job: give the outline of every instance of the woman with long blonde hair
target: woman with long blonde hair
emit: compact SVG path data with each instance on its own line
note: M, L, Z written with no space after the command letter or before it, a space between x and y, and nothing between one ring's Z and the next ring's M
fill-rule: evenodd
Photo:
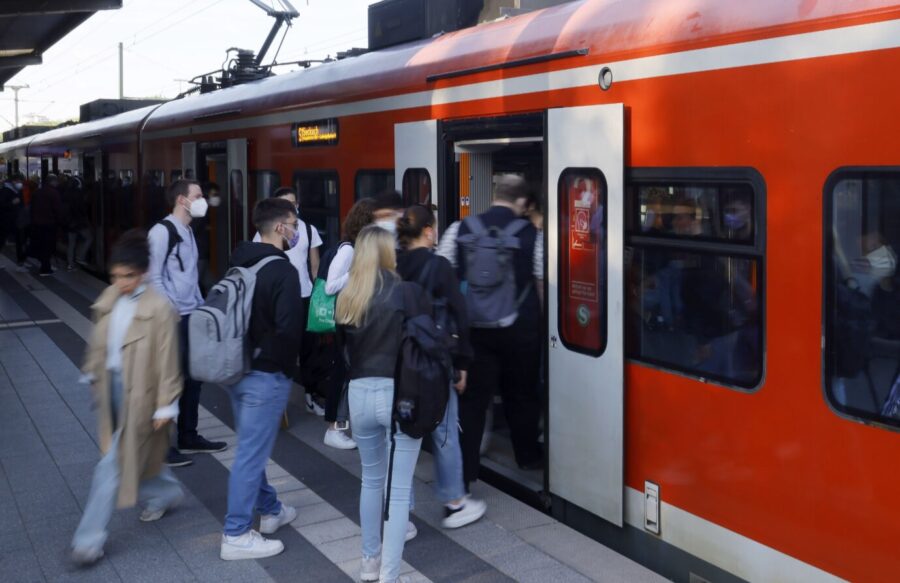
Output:
M396 272L395 240L392 234L378 226L367 226L358 235L347 284L337 298L335 313L338 337L348 361L349 403L352 432L359 449L362 467L362 482L360 500L360 521L362 532L362 554L361 581L400 582L399 573L406 536L413 474L421 446L421 439L414 439L398 430L394 437L395 444L389 506L389 520L385 523L383 546L381 538L382 511L389 464L389 438L394 389L394 373L401 344L404 316L430 311L416 285L403 282Z

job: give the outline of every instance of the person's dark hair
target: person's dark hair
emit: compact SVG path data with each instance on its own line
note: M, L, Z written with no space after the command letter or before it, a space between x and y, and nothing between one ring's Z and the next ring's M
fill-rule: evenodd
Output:
M519 199L528 197L528 190L526 181L522 178L513 174L506 174L499 178L494 188L493 199L510 203L514 203Z
M388 209L394 210L403 208L403 204L402 195L398 192L394 190L387 190L373 197L374 209L376 211Z
M149 269L150 253L149 245L146 232L140 229L130 229L120 236L113 246L110 253L109 263L110 267L118 265L131 267L143 273Z
M435 216L433 212L429 207L417 204L406 209L403 215L398 221L397 234L401 248L408 249L410 244L416 239L421 236L425 228L435 226Z
M353 206L347 214L342 226L342 241L348 242L353 244L362 229L373 222L374 218L373 214L375 209L374 199L369 198L358 200Z
M286 222L286 220L296 216L295 209L293 205L287 200L279 198L269 198L259 201L256 205L253 212L253 223L259 233L264 234L269 234L279 222Z
M173 182L169 187L166 193L166 202L170 208L174 208L176 200L180 196L188 197L191 185L201 186L198 181L191 179L180 179Z
M283 186L275 190L272 197L276 198L280 198L287 195L293 195L296 199L297 195L296 191L293 187L287 186Z

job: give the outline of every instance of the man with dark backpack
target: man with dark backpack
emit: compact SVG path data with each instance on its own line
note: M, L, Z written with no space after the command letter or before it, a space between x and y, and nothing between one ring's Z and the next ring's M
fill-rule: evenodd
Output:
M294 206L283 198L269 198L256 203L252 220L260 235L261 242L243 242L234 250L231 268L241 268L255 274L247 334L244 339L249 361L249 370L230 390L237 429L237 454L231 468L228 489L228 505L220 551L222 560L257 559L279 554L285 549L281 541L265 539L260 534L270 534L297 518L297 510L280 502L275 491L266 481L265 468L276 439L279 421L287 404L297 360L297 352L303 328L299 279L285 252L297 244L299 232L298 219ZM254 510L261 515L259 532L252 529Z
M167 464L171 467L190 465L192 461L185 453L212 453L226 450L227 444L223 442L210 442L197 433L201 383L191 378L189 368L188 320L191 314L203 301L199 287L197 243L190 225L193 219L206 216L207 204L199 184L193 180L177 180L171 184L166 194L167 200L172 212L149 231L150 261L147 280L167 297L181 318L179 325L179 336L184 388L179 401L179 414L177 422L177 448L171 448L167 457Z
M534 277L534 256L537 231L531 223L521 217L529 200L525 180L512 174L500 177L495 186L492 207L482 215L466 217L460 225L457 240L457 273L466 286L466 299L474 357L470 367L467 388L459 400L459 414L462 431L461 443L466 487L477 478L480 465L480 445L485 423L486 412L496 390L501 392L517 465L524 469L543 468L543 453L539 442L540 397L538 393L540 316L541 310L537 289L542 283Z

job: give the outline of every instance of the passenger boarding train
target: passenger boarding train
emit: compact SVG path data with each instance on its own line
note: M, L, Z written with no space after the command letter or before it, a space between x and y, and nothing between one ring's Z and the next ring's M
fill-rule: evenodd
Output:
M436 204L442 226L489 207L492 177L509 172L523 175L541 197L545 215L546 379L545 441L548 453L545 471L505 477L541 493L552 515L672 579L687 581L896 581L900 576L900 281L897 268L900 234L900 2L885 0L584 0L268 79L53 131L0 146L10 170L41 159L45 172L71 162L89 185L97 236L93 261L100 268L111 241L125 228L150 225L166 213L161 191L181 175L219 183L227 197L209 213L211 275L222 273L234 244L253 235L249 210L281 184L297 186L302 216L317 226L329 246L338 240L340 219L356 199L396 185L407 201Z

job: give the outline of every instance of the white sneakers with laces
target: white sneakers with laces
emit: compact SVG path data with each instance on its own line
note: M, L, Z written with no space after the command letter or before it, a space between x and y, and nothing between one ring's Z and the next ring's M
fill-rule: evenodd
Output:
M461 507L457 508L453 508L448 505L445 508L445 516L442 520L442 527L449 529L461 528L478 520L485 514L487 506L483 500L476 499L466 496Z
M360 580L364 582L378 582L380 577L381 557L379 556L369 558L364 556L362 559L360 573Z
M296 519L298 514L296 508L283 504L278 514L261 516L259 530L261 534L273 534L281 527L292 522Z
M412 540L417 536L418 532L416 526L410 521L408 521L407 528L405 536L405 542L408 542Z
M220 559L227 560L259 559L277 555L284 551L284 544L280 541L263 538L257 531L251 529L242 535L236 536L223 535L220 550Z
M326 432L324 440L325 445L339 449L348 450L357 449L357 443L343 431L329 427Z
M325 413L324 408L315 401L311 394L305 393L305 399L306 409L308 413L313 414L317 416L323 417Z

